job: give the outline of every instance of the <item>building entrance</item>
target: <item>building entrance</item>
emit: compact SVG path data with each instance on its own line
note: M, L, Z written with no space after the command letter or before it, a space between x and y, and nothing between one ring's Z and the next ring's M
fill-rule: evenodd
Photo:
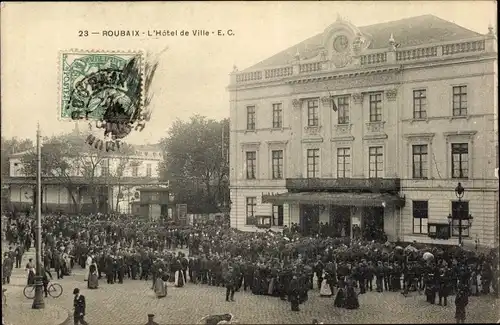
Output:
M300 224L301 232L305 235L310 235L317 232L318 227L319 228L319 205L301 205L301 213Z
M363 209L361 222L362 234L363 238L367 240L385 241L386 240L384 232L384 207L367 207Z
M351 228L350 230L351 208L348 206L341 206L331 205L330 209L329 228L331 229L331 235L334 237L341 237L350 236Z

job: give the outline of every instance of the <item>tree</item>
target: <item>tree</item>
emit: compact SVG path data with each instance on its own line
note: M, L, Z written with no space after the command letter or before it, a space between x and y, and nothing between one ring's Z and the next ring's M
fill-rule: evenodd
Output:
M161 141L164 151L164 160L160 172L163 179L170 182L171 191L178 203L187 203L191 212L213 212L220 211L219 207L223 204L229 202L229 194L227 178L229 170L227 160L227 156L229 124L229 120L216 121L196 114L187 122L176 120L169 131L169 136ZM226 134L223 138L223 127Z
M20 139L15 137L10 139L6 139L3 137L1 137L1 178L2 182L1 197L1 204L4 210L5 209L13 208L10 205L10 193L8 189L4 189L3 185L3 181L9 177L10 177L10 163L9 158L12 154L21 152L29 150L33 147L33 142L29 139Z
M76 213L80 212L83 190L85 187L92 201L92 205L94 212L96 212L99 192L102 182L98 182L100 178L109 176L98 173L99 168L108 166L109 159L121 158L122 153L130 150L127 145L123 145L118 153L115 152L111 153L96 149L85 142L85 135L78 132L43 138L41 152L41 160L42 176L47 177L53 177L59 179L60 183L67 189L75 208ZM27 176L36 176L36 150L31 150L22 157L23 171Z
M137 161L130 158L134 154L134 150L132 146L122 143L120 149L121 155L113 158L113 164L112 168L109 168L108 174L108 178L109 182L117 185L117 197L114 208L115 212L119 210L119 203L125 200L123 195L132 187L123 184L123 177L125 177L126 170L136 165Z
M32 149L34 147L33 142L29 139L20 139L16 137L10 139L6 139L3 137L1 137L1 174L2 180L10 176L10 169L9 156L15 153L18 153Z

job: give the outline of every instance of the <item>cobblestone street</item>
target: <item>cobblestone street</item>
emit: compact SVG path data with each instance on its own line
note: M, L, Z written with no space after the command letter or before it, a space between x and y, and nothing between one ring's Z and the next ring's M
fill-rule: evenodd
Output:
M33 248L23 256L23 261L19 269L14 268L12 274L9 284L3 285L3 289L7 289L6 294L6 305L2 306L2 313L6 325L57 325L65 323L69 318L71 310L62 307L62 304L58 304L55 299L45 299L45 308L38 310L32 309L32 301L24 297L23 290L26 284L26 273L24 267L30 258L35 256L35 249ZM4 245L2 252L8 251L8 246Z
M75 270L74 275L61 281L66 293L55 301L66 308L72 308L72 297L70 293L74 287L80 287L87 299L88 321L92 324L140 324L146 322L148 312L156 315L155 320L162 324L190 324L198 322L204 315L230 312L242 323L291 323L310 323L313 317L326 323L445 323L454 322L454 302L452 296L447 307L433 306L426 303L423 296L411 296L406 298L398 293L368 293L360 296L360 309L356 310L340 309L333 307L333 299L320 297L317 289L311 292L308 301L301 306L301 311L297 313L291 312L289 303L283 302L278 298L254 295L248 292L236 292L236 303L225 302L225 290L221 288L189 284L183 288L169 287L168 296L163 299L157 299L151 289L151 282L126 280L124 284L109 285L101 280L99 290L86 290L83 280L83 270ZM492 322L498 319L498 301L488 297L473 298L469 302L467 321L472 322Z
M450 297L448 307L427 304L424 297L412 295L405 297L399 293L387 292L381 293L371 292L359 296L360 306L359 310L347 310L333 307L333 298L324 298L319 296L319 291L315 289L309 293L309 300L301 306L301 312L291 312L289 303L281 301L279 298L253 295L249 292L238 292L235 296L236 302L225 302L225 288L188 284L182 288L175 288L169 283L168 297L158 300L151 289L151 281L125 280L124 284L108 285L104 279L100 280L100 288L96 290L87 290L84 280L84 270L77 265L71 275L61 280L54 280L63 286L65 292L58 299L46 298L46 308L42 315L49 319L64 319L63 315L58 315L61 311L73 309L72 289L78 287L86 297L87 305L87 320L90 324L105 325L141 324L147 322L147 314L151 313L155 314L155 321L161 324L190 324L197 323L203 317L209 314L232 313L240 323L287 323L291 324L310 323L315 318L325 323L356 323L360 324L387 323L447 323L454 322L454 297ZM495 322L499 319L499 301L492 297L471 297L467 311L467 321L476 323ZM28 309L32 303L24 297L22 291L25 281L24 269L15 269L9 288L9 300L18 301ZM6 315L13 325L26 324L21 315L16 317L12 311ZM25 256L24 260L35 256L33 247ZM19 323L12 321L19 317Z

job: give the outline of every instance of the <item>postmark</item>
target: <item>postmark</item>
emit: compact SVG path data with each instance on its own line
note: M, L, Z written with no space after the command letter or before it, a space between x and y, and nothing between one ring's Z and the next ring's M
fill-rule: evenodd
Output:
M99 142L104 143L107 151L120 146L109 143L123 140L131 131L142 131L150 117L150 112L144 108L145 57L142 51L93 51L72 50L61 52L60 61L60 74L59 119L73 121L84 120L88 122L90 133L88 140L100 135L105 138L86 142L101 150L103 146Z

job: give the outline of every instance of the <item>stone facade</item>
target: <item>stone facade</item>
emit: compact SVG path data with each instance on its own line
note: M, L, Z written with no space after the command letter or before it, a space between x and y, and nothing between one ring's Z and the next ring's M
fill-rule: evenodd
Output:
M101 184L103 193L102 197L106 197L106 203L99 203L99 211L104 212L115 211L121 213L131 213L130 203L138 200L137 189L144 185L157 184L159 180L159 165L163 159L161 150L153 145L138 146L136 153L132 155L124 157L113 156L108 158L97 158L101 161L95 170L94 181ZM24 210L32 206L34 179L23 174L22 159L23 153L17 153L9 157L10 169L10 177L2 182L7 185L9 203L18 209ZM43 190L42 211L60 211L73 212L74 203L70 193L64 183L64 177L59 178L55 177L46 178L42 177ZM85 194L86 181L82 174L81 170L76 167L79 163L74 163L75 169L70 172L73 184L77 185L83 190L75 197L79 202L81 212L92 211L92 201L89 195ZM117 171L123 167L123 172L119 177ZM96 157L87 157L95 161ZM84 156L80 160L85 160Z
M427 43L420 38L418 45L410 46L412 40L406 40L402 47L395 36L387 37L386 47L373 47L381 37L376 31L370 35L370 26L358 28L340 19L325 30L324 34L314 37L318 44L308 45L315 50L302 57L298 49L295 56L290 56L290 49L258 64L242 72L234 71L229 79L231 131L230 148L231 219L232 226L249 231L256 231L256 226L246 225L247 197L256 197L255 214L272 215L272 204L262 204L262 193L286 193L285 178L307 178L307 149L319 149L319 178L338 178L337 153L339 148L350 148L351 164L348 178L370 178L369 147L382 146L383 168L377 177L398 178L402 180L401 194L406 197L406 207L396 210L387 209L384 213L384 229L391 239L430 241L425 234L413 233L412 200L428 200L428 222L448 222L447 217L451 210L451 201L456 200L454 189L459 180L466 190L463 200L469 201L469 211L474 218L468 239L491 245L498 240L498 186L494 172L498 167L496 38L492 33L481 35L442 20L443 30L454 29L461 31L461 39L448 39L441 35L432 35ZM468 143L468 176L461 178L452 178L451 143ZM427 145L426 167L421 178L414 179L412 145ZM454 88L460 86L465 93L467 110L459 116L453 111ZM273 179L272 150L283 150L283 179ZM299 206L284 204L283 224L288 225L299 220ZM255 179L247 179L246 155L248 151L256 152ZM346 95L348 104L348 121L339 123L338 99ZM308 102L317 98L317 125L308 123ZM273 124L273 104L278 104L282 111L281 125ZM254 106L254 126L249 129L247 111L248 106ZM380 100L380 111L372 110L372 115L380 113L381 119L370 117L370 106L375 105L376 99ZM428 33L431 28L421 21L422 34ZM439 243L454 243L456 239L452 238ZM332 99L336 104L337 111L333 110ZM337 42L339 36L346 37ZM390 22L385 30L390 30Z

